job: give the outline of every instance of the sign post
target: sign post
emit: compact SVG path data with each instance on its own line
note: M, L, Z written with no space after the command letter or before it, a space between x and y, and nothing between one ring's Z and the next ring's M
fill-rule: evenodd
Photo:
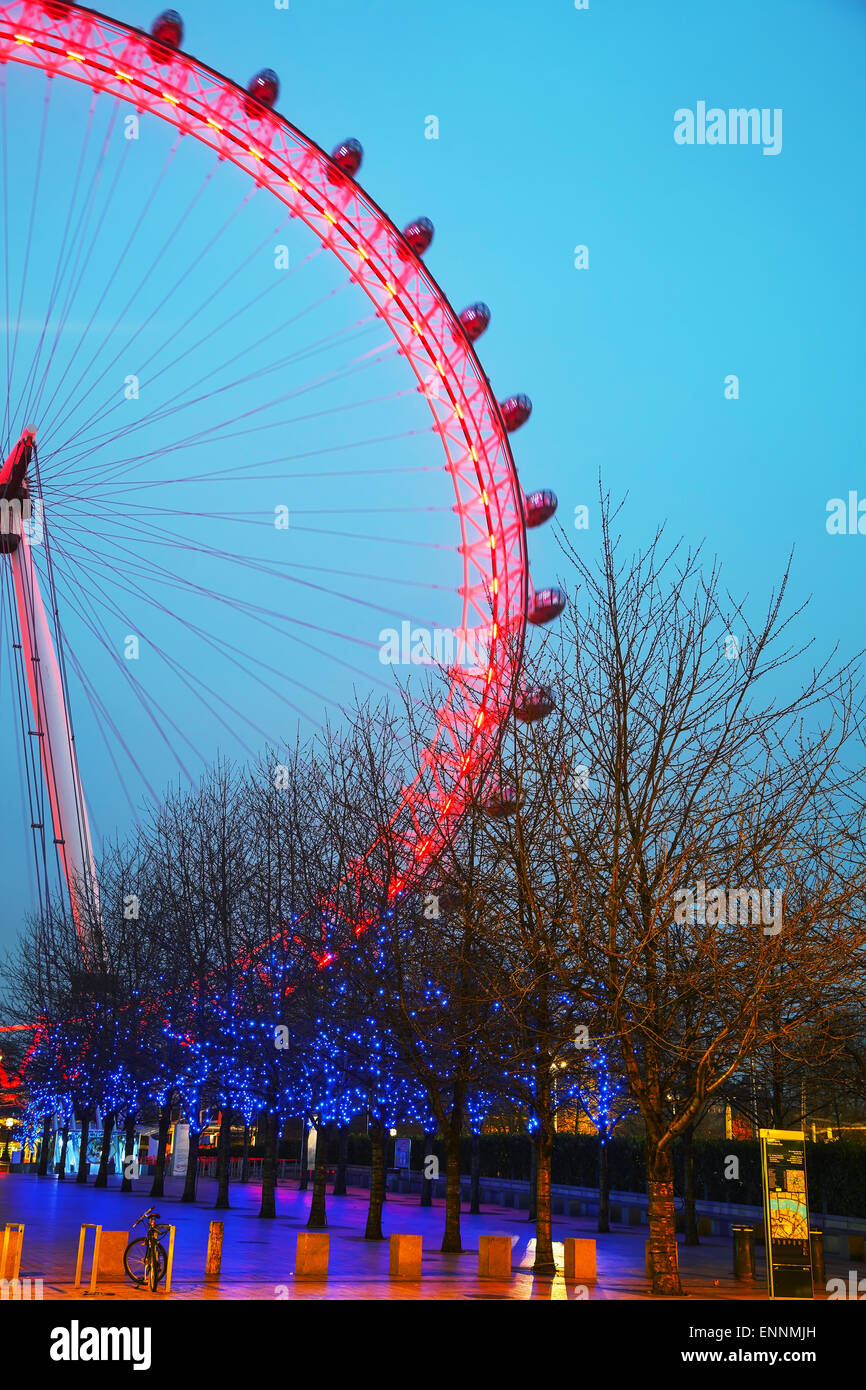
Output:
M804 1132L761 1129L760 1135L768 1291L770 1299L813 1299L813 1290Z
M172 1149L172 1176L186 1176L189 1158L189 1123L176 1122L174 1126Z

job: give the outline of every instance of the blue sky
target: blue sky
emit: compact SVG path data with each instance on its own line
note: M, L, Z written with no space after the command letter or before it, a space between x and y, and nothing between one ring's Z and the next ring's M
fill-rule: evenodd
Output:
M571 0L408 6L401 0L292 0L288 11L266 1L189 0L183 6L187 51L242 82L264 65L281 75L280 111L327 149L351 135L366 149L361 182L400 225L423 213L437 226L427 264L456 307L483 298L494 313L479 353L499 396L526 390L536 409L513 443L523 487L552 486L567 527L577 505L590 504L590 529L571 533L588 550L597 540L596 475L616 497L628 494L625 537L638 545L659 523L720 559L729 589L761 606L794 549L792 605L812 596L798 633L823 654L837 641L845 658L863 646L859 591L866 564L866 536L828 536L827 501L856 490L866 500L863 246L866 241L862 76L866 46L866 5L855 0L736 0L723 6L593 0L579 12ZM751 145L677 145L674 112L706 107L782 110L782 148L774 157ZM81 757L97 827L108 832L128 815L82 700ZM172 773L148 722L134 710L122 677L106 663L99 685L155 782ZM137 676L211 752L221 736L184 705L178 686L153 664ZM279 221L279 209L255 203L226 234L219 256L240 258ZM361 508L366 489L312 480L293 484L290 506ZM228 216L245 190L229 171L218 172L197 210L196 236ZM555 579L560 555L550 528L531 537L531 570L538 585ZM367 564L375 548L310 532L304 557L311 564L323 548ZM52 158L70 169L85 107L70 97L69 133L57 135ZM383 462L432 464L429 440L383 445ZM165 133L134 152L143 188L171 143ZM9 941L31 890L16 874L0 932ZM175 506L224 508L225 488L172 494ZM404 504L434 505L428 476L417 473L399 487ZM306 294L326 293L337 281L318 261L301 273ZM116 0L116 18L148 27L156 7ZM268 580L248 570L237 591L247 602L268 601ZM1 812L14 860L24 852L13 798ZM397 431L412 430L414 402L400 398L387 418ZM356 618L368 658L381 617L371 609ZM171 305L154 328L153 349L177 327L181 306ZM137 278L132 264L117 276L116 313ZM294 228L286 232L294 266L311 247ZM137 611L131 600L110 631L118 644ZM261 695L261 727L276 730L278 708ZM312 682L334 700L341 696L339 673ZM275 497L264 483L249 507L262 516ZM253 534L265 562L278 542L262 528ZM215 522L200 536L216 547L233 541ZM9 132L24 135L25 107L12 105ZM298 425L297 447L316 442L318 425ZM322 311L328 330L339 324L342 300ZM577 246L588 247L588 269L574 268ZM439 139L425 139L425 121L439 120ZM725 381L739 380L739 399L725 399ZM436 535L433 516L418 521L421 535ZM190 602L190 616L205 622L207 605ZM256 269L232 293L254 292ZM35 246L47 248L49 231L37 228ZM154 215L166 227L173 213L168 205ZM93 303L101 258L91 267ZM391 597L395 620L409 609ZM130 773L128 795L141 793Z
M267 62L283 77L282 110L324 145L353 133L365 143L364 184L395 217L429 213L438 228L428 264L456 303L484 297L495 313L481 356L497 388L530 392L536 414L514 443L523 484L556 487L563 517L594 496L598 469L614 494L629 492L635 536L665 517L673 531L718 553L733 591L764 594L795 546L795 593L813 597L811 630L855 650L862 641L856 601L866 539L826 535L826 501L866 485L862 467L864 422L864 182L860 174L866 127L861 85L866 37L866 6L853 0L736 0L723 6L591 1L586 12L563 0L538 5L441 3L435 7L292 0L289 12L250 3L239 31L233 6L187 4L187 45L216 66L241 76ZM783 108L783 148L776 158L751 147L679 147L673 142L674 111L703 101L709 106ZM545 579L558 565L552 537L533 536L533 570ZM439 141L424 140L424 117L433 112L440 120ZM573 247L589 247L589 270L574 270ZM725 400L724 380L738 375L740 400ZM147 20L147 6L129 6L130 19Z

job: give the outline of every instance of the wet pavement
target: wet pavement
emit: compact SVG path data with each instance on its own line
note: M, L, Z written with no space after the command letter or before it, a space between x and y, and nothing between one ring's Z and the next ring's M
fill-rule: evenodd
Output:
M597 1237L598 1278L594 1285L566 1284L561 1272L553 1279L533 1277L534 1226L512 1209L485 1206L479 1216L462 1215L462 1254L440 1253L445 1204L438 1200L432 1209L420 1209L417 1196L388 1195L383 1216L384 1242L363 1240L368 1195L352 1189L347 1197L327 1198L330 1261L327 1281L303 1282L294 1280L296 1236L305 1229L311 1196L287 1182L278 1187L276 1220L259 1219L260 1186L232 1183L229 1211L214 1211L216 1183L200 1181L196 1204L180 1203L181 1179L166 1179L166 1196L155 1203L165 1223L176 1227L172 1292L151 1294L126 1282L102 1284L93 1296L87 1290L90 1262L85 1258L84 1289L72 1286L81 1223L100 1223L105 1230L129 1230L138 1216L152 1203L149 1178L136 1181L134 1194L120 1193L118 1178L105 1190L26 1174L0 1175L0 1221L25 1223L21 1278L42 1279L44 1299L230 1300L635 1300L650 1297L644 1267L646 1228L615 1226L610 1234L596 1235L592 1218L554 1218L555 1257L561 1271L564 1237ZM698 1248L680 1246L681 1278L690 1297L702 1300L765 1300L763 1259L759 1250L758 1279L752 1286L732 1278L730 1239L704 1238ZM422 1279L404 1282L388 1276L390 1233L421 1233L423 1240ZM478 1236L506 1234L512 1237L512 1279L505 1281L478 1278ZM213 1219L225 1222L221 1274L217 1280L204 1280L209 1224ZM827 1279L866 1269L854 1261L827 1261Z

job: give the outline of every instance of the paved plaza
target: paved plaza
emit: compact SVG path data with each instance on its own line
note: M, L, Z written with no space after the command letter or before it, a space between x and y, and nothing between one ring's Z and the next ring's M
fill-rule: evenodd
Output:
M44 1299L209 1300L351 1299L446 1300L640 1300L650 1297L643 1272L646 1229L616 1225L609 1235L597 1236L598 1279L587 1287L533 1276L534 1226L512 1210L487 1206L479 1216L462 1215L463 1253L447 1255L440 1253L445 1204L421 1210L417 1197L388 1194L383 1221L384 1233L421 1233L424 1247L422 1279L409 1283L390 1278L388 1270L389 1244L364 1241L367 1195L354 1189L344 1198L327 1197L331 1271L326 1283L294 1281L296 1233L305 1229L311 1195L286 1182L278 1187L276 1220L259 1220L260 1188L252 1184L231 1186L229 1211L214 1212L215 1181L201 1180L196 1204L180 1203L181 1180L166 1180L166 1197L155 1204L166 1222L177 1227L172 1292L153 1295L126 1282L102 1285L94 1296L73 1285L80 1224L98 1222L107 1230L126 1230L151 1203L149 1179L137 1181L134 1194L120 1193L118 1178L105 1190L28 1175L0 1176L0 1221L25 1223L21 1277L42 1278ZM681 1275L689 1296L702 1300L765 1300L763 1252L758 1250L758 1279L753 1286L732 1278L730 1239L703 1238L700 1247L680 1247ZM478 1279L478 1237L503 1234L513 1236L511 1280ZM211 1220L224 1220L223 1272L217 1281L204 1280L208 1230ZM596 1236L592 1219L559 1217L554 1222L555 1253L560 1269L563 1262L562 1241L569 1236ZM862 1277L866 1267L855 1262L827 1259L827 1277L847 1277L851 1267Z

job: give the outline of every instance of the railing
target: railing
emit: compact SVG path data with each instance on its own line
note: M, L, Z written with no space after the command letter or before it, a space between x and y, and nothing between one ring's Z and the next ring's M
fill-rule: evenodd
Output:
M297 1161L280 1160L277 1165L277 1179L299 1179L300 1167ZM208 1155L207 1157L200 1157L198 1163L198 1175L204 1178L217 1178L217 1157ZM263 1158L250 1156L247 1161L248 1167L248 1181L258 1184L262 1182ZM241 1180L243 1168L243 1158L233 1157L229 1161L229 1179L235 1181Z

